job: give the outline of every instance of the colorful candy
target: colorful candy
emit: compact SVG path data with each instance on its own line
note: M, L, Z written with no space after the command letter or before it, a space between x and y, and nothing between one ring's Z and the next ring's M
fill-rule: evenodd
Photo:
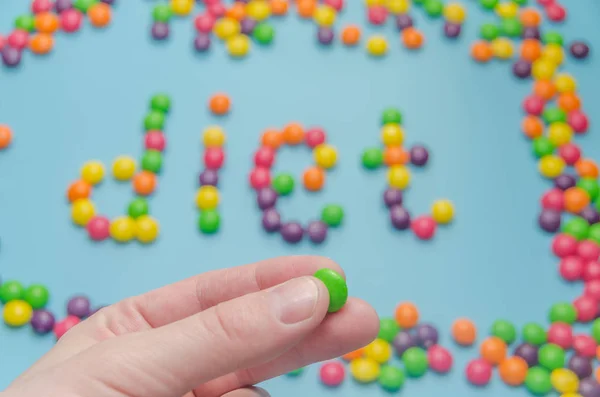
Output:
M346 282L342 276L333 270L324 268L317 271L313 276L323 282L328 289L330 298L328 312L333 313L339 311L346 303L348 296L348 290Z

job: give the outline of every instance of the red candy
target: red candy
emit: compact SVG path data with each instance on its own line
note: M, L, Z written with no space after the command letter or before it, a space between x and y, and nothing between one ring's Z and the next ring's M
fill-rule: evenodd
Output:
M31 11L35 14L52 11L53 7L53 3L49 0L33 0L32 4L31 5Z
M95 241L101 241L107 239L110 235L109 228L110 230L110 223L109 219L103 216L95 216L90 220L86 226L87 231L90 238Z
M320 128L312 128L306 132L305 135L305 140L306 144L311 148L314 148L319 145L325 142L326 138L326 136L324 130Z
M448 350L443 347L438 345L434 345L427 350L427 355L430 368L434 371L440 373L445 373L449 372L452 366L453 362L452 356Z
M588 296L581 296L576 299L573 303L577 312L577 321L585 323L594 320L596 315L598 311L598 305L597 301L593 298Z
M199 14L195 19L194 23L197 31L203 33L209 33L212 31L215 21L214 17L209 14Z
M595 261L599 259L600 255L600 246L592 240L586 240L579 243L577 250L577 254L583 259L589 261Z
M595 341L591 336L581 334L577 335L573 338L573 347L577 355L589 358L592 358L596 356L596 351L597 345Z
M325 4L333 8L337 11L339 12L340 11L344 8L344 0L324 0L324 4Z
M592 298L597 301L600 301L600 279L595 279L586 282L584 288L584 295Z
M523 103L523 108L527 114L538 116L542 114L544 107L544 100L534 95L529 95L531 96L526 97Z
M340 362L335 361L323 364L320 369L320 376L321 382L327 386L331 387L335 387L340 385L343 381L345 377L345 370L343 364Z
M427 240L431 239L434 235L436 230L436 223L433 218L427 215L422 216L418 217L411 222L411 228L413 232L418 238L423 240Z
M252 188L257 190L263 188L270 186L271 181L269 169L262 167L258 167L251 171L249 178L250 182Z
M53 330L55 335L58 340L68 331L76 325L82 321L78 317L70 315L61 321L57 322L54 326Z
M589 121L586 115L582 111L578 110L573 110L568 115L568 124L573 128L574 132L581 134L581 133L585 133L588 129L589 125Z
M0 50L4 49L3 48L6 44L7 39L1 34L0 35Z
M273 165L275 158L275 152L272 148L266 147L260 147L255 154L254 158L254 162L257 167L262 167L269 168Z
M8 45L14 48L21 50L27 47L29 40L29 33L24 30L16 29L7 37L7 41Z
M73 9L67 9L60 14L60 24L63 31L70 33L77 31L80 27L83 19L83 14L77 10Z
M559 189L555 189L548 190L542 197L541 203L543 208L557 211L561 212L564 208L564 193Z
M388 14L387 9L383 6L372 6L368 8L368 19L371 24L378 25L383 25L386 21Z
M554 3L549 5L544 9L548 18L552 21L557 22L561 22L565 20L566 16L566 9L558 4Z
M552 250L554 254L558 257L563 258L570 255L575 255L577 251L578 242L575 238L569 235L565 234L559 234L554 237L552 244Z
M225 156L224 151L218 147L212 148L206 148L204 155L204 160L205 166L209 169L213 169L213 170L221 168L224 162Z
M544 6L544 7L555 3L556 0L537 0L537 3L542 6Z
M600 264L596 261L590 261L586 263L584 267L583 278L584 281L588 281L598 279L600 279Z
M467 364L466 371L466 376L468 381L472 384L477 386L481 386L485 385L490 381L492 374L492 366L486 361L482 359L474 359Z
M557 345L564 349L568 349L572 346L573 338L572 329L570 325L565 323L560 322L556 322L551 324L549 328L547 333L548 343L556 344Z
M581 155L581 151L579 147L575 144L571 143L566 143L568 144L562 145L559 149L559 153L560 157L564 160L567 165L573 165L580 159Z
M227 10L224 4L217 2L214 3L209 5L207 5L207 9L208 13L214 17L219 18L225 16Z
M164 151L166 144L166 140L164 135L161 131L154 130L148 131L145 135L144 142L146 150L151 150Z
M562 259L559 266L559 271L562 278L568 281L576 281L582 278L585 265L583 260L576 256L569 256Z

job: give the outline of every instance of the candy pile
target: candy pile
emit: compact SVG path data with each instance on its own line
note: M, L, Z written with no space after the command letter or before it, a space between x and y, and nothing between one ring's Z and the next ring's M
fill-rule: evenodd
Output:
M313 157L316 165L305 169L303 176L303 182L305 189L315 192L321 190L325 182L325 171L334 167L337 161L337 150L332 146L326 143L326 133L322 128L316 127L306 130L300 123L290 123L281 130L269 129L264 132L261 139L262 147L255 152L254 159L255 168L251 172L249 176L250 185L257 193L257 205L263 211L262 224L264 229L269 233L280 232L284 240L289 243L297 243L301 241L306 233L312 242L318 244L323 242L327 236L328 228L341 226L344 215L342 207L334 204L326 205L323 209L320 220L310 222L305 230L298 222L282 223L280 214L275 208L276 202L280 196L288 196L293 192L295 185L294 177L288 173L281 173L271 178L270 169L274 163L277 149L284 145L296 146L304 143L313 150Z
M388 169L387 177L389 186L383 194L383 201L389 210L391 222L395 229L404 230L410 227L417 237L424 240L430 239L434 236L437 224L447 224L451 222L454 216L454 209L452 203L447 200L437 200L432 207L432 215L423 215L411 220L410 214L403 206L403 192L409 187L411 175L407 165L409 161L413 166L422 167L426 165L429 158L429 154L426 148L420 145L415 145L408 152L403 148L404 138L404 131L401 126L402 122L402 114L397 108L387 108L382 115L381 139L385 149L373 147L364 150L362 156L362 164L366 169L373 170L385 165Z
M93 187L104 180L105 166L99 161L87 161L81 169L81 178L70 185L67 191L68 201L72 204L71 215L73 222L78 226L85 227L91 240L102 241L110 237L121 244L136 239L142 243L151 243L159 236L159 223L149 215L149 205L145 197L153 193L157 184L157 175L162 169L162 153L167 145L163 130L166 116L170 109L171 101L167 95L157 94L150 100L150 111L144 119L144 128L146 132L144 139L145 150L141 159L141 170L136 173L136 161L129 156L118 156L112 164L112 171L114 178L118 181L131 181L133 189L137 196L127 207L127 215L115 218L111 221L103 215L97 215L95 206L91 199Z
M69 33L78 31L86 14L92 26L99 28L107 27L111 20L111 6L115 0L32 0L31 5L31 13L21 15L15 19L14 30L5 37L0 34L0 52L4 65L8 67L14 67L20 64L23 50L29 49L32 53L41 55L49 53L54 45L53 34L59 30Z
M10 145L12 141L13 135L12 130L9 126L0 124L0 150L2 150L7 149Z

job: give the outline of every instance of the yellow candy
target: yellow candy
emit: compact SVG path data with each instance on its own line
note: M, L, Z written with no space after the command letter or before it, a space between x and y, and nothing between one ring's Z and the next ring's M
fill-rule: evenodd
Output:
M570 75L566 73L562 73L555 76L554 83L558 92L561 93L574 92L577 88L577 84L575 79Z
M192 11L194 6L194 1L192 0L171 0L171 8L174 14L181 16L189 15Z
M554 155L546 155L539 160L538 167L539 171L544 177L552 179L560 175L563 171L565 167L565 163L562 158Z
M466 17L466 11L464 7L461 3L448 3L444 8L443 14L446 20L453 23L458 24L463 23Z
M227 48L230 55L234 57L241 57L245 56L249 52L250 46L250 39L245 35L239 34L227 40Z
M371 359L380 364L386 363L391 357L392 353L392 349L390 344L386 341L382 339L376 339L364 348L364 353L367 358Z
M224 145L226 138L225 134L220 126L209 126L204 130L203 137L203 143L205 147L220 147Z
M551 381L552 385L557 392L562 393L576 393L578 389L579 385L579 380L577 375L572 371L568 369L564 368L559 368L551 371Z
M563 122L553 122L548 128L548 138L555 146L559 147L568 143L571 142L573 135L573 129L567 124Z
M130 241L135 238L136 234L136 222L133 218L126 216L115 218L111 223L109 229L110 236L116 241L122 243Z
M451 222L454 216L454 208L452 203L448 200L438 200L433 203L432 209L432 216L435 221L439 224L446 224Z
M410 180L410 173L407 167L400 165L396 165L389 168L388 173L388 184L392 187L398 189L404 189L409 186Z
M382 36L376 35L369 38L366 45L367 51L370 55L375 56L382 56L386 54L388 45L386 39Z
M321 144L316 146L313 154L315 163L320 167L327 169L331 168L336 165L337 159L337 150L332 146L328 144Z
M71 217L74 223L79 226L86 226L92 217L93 218L96 212L95 207L92 201L88 199L79 199L73 202L71 210Z
M142 243L149 243L153 241L158 237L159 233L159 225L157 221L153 218L147 215L142 215L135 220L136 224L136 236L138 240Z
M402 145L404 138L404 133L402 129L398 124L394 124L390 123L383 126L381 130L381 138L384 145L389 146L397 146Z
M131 179L135 173L136 167L136 163L134 159L128 156L119 156L114 160L112 167L112 172L115 179L121 181L125 181Z
M365 5L369 7L374 6L381 6L385 5L385 0L365 0Z
M336 11L331 7L327 5L320 5L315 11L313 17L316 24L320 26L330 27L335 23L336 17Z
M3 311L3 315L4 321L8 326L15 327L20 327L25 325L29 323L32 317L33 313L33 309L31 305L25 301L21 300L13 300L5 304Z
M410 0L387 0L386 5L389 12L393 14L406 14L410 10L411 2Z
M270 17L271 13L271 8L269 4L266 0L251 0L246 6L246 14L255 20L260 21L264 20Z
M367 383L374 382L379 377L380 371L380 365L375 360L368 358L357 358L359 359L352 360L350 364L350 371L352 375L355 380L361 383Z
M219 193L217 188L213 186L206 185L199 188L196 197L196 204L199 209L203 210L210 209L214 209L218 206L219 202Z
M82 179L92 185L95 185L101 182L104 177L105 171L104 166L101 162L97 161L87 161L83 166L81 170L81 175Z
M514 18L517 16L518 10L519 8L517 4L510 1L508 2L500 3L495 7L495 11L498 16L502 18Z
M236 19L225 17L218 20L215 24L213 28L213 32L219 39L223 40L227 40L240 34L241 30L241 25Z
M542 49L541 58L549 60L553 62L557 66L563 63L564 57L564 52L561 46L557 44L548 44Z
M577 393L563 393L565 394L561 394L560 397L584 397L581 394Z
M540 58L533 62L532 69L532 75L535 80L548 80L552 78L556 70L556 66L553 62L549 60L544 58Z
M491 43L492 50L495 57L500 59L505 60L512 58L514 51L513 44L509 39L505 38L496 38Z

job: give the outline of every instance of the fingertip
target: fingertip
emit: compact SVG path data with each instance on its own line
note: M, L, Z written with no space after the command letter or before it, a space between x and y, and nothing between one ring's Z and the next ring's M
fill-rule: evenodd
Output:
M232 391L223 395L222 397L270 397L270 394L265 390L261 388L255 387L249 387Z
M330 315L329 321L333 324L336 324L336 328L340 326L340 322L346 323L346 326L341 327L342 329L346 328L347 330L344 337L345 345L348 349L345 353L365 346L372 342L378 335L380 323L378 314L372 306L362 299L350 297L344 307L339 311Z

